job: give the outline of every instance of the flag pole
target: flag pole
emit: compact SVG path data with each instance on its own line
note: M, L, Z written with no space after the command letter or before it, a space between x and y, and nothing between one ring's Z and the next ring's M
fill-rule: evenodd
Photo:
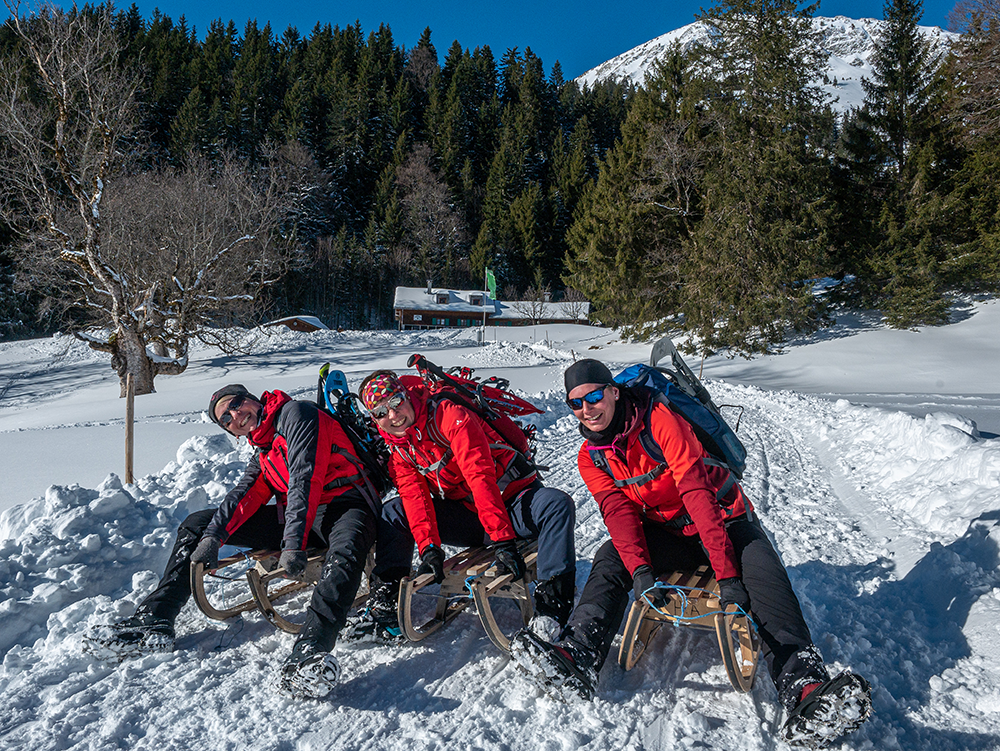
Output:
M485 342L486 309L485 300L489 296L488 288L488 267L484 267L484 289L486 294L484 296L483 314L482 333L482 340L484 344Z

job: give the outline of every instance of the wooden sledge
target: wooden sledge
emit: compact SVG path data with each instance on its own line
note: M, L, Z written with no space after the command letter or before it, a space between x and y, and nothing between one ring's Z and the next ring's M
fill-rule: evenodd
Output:
M706 565L694 571L679 571L659 579L666 584L686 589L670 591L666 607L660 612L645 602L635 602L629 612L619 652L618 662L625 671L630 670L638 661L656 632L665 623L715 632L727 674L735 691L743 693L750 692L754 682L760 653L760 640L754 627L742 613L737 613L735 605L725 612L721 610L717 580Z
M232 556L220 560L218 568L207 572L202 563L192 563L190 572L192 596L200 610L208 617L217 620L224 620L255 608L276 628L296 635L303 625L289 620L290 612L280 614L274 605L277 600L298 591L315 585L321 576L326 553L323 549L308 550L308 561L305 571L297 577L289 577L283 568L278 566L280 551L260 550ZM245 579L250 593L244 598L238 598L232 603L214 603L205 588L205 576L236 582L242 577L224 575L223 570L241 563L247 566L250 562L254 563L245 570ZM351 608L357 608L366 601L368 593L367 584L362 584ZM365 581L371 570L373 559L369 553Z
M503 632L495 617L490 601L494 598L513 599L519 605L523 622L526 626L533 614L532 598L527 585L535 578L537 554L537 540L519 541L518 548L525 560L526 572L524 579L514 581L509 573L498 577L492 550L484 547L470 548L447 560L444 565L445 578L437 594L431 595L438 598L434 616L419 626L413 623L412 600L414 594L433 584L433 577L429 574L404 578L400 587L398 612L401 629L409 641L420 641L439 629L474 602L489 639L501 650L509 651L510 639Z

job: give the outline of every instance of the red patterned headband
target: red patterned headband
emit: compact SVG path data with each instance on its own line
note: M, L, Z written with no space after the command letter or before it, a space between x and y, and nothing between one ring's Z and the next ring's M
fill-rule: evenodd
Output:
M365 385L361 395L362 400L366 408L370 410L384 400L397 393L402 393L404 389L397 377L391 373L382 373L369 380Z

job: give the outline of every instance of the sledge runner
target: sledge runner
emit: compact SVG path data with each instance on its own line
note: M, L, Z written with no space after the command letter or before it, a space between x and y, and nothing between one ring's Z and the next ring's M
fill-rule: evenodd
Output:
M385 504L380 518L374 575L382 582L369 596L369 609L349 626L355 634L377 639L398 635L397 604L401 579L409 574L415 542L421 559L416 574L431 573L440 584L444 577L442 544L464 547L491 545L498 565L516 579L524 577L525 563L517 548L516 539L538 539L537 573L539 582L534 593L535 615L531 622L535 630L555 634L564 626L572 608L575 584L574 503L562 490L544 487L533 464L522 453L511 447L483 417L464 405L432 394L422 380L381 369L366 378L358 391L391 451L390 471L400 496Z
M258 399L241 385L228 385L212 394L207 411L213 421L236 438L245 437L257 449L237 487L226 496L218 508L192 513L180 526L170 559L157 589L140 604L134 616L113 624L94 627L84 637L84 650L103 659L118 660L174 649L174 621L191 594L189 572L192 561L203 563L206 569L217 568L219 549L223 544L281 550L280 564L291 577L303 573L307 560L306 547L329 548L320 580L313 591L304 624L279 674L279 689L296 697L323 698L339 677L339 665L331 652L359 587L366 558L376 536L378 499L340 423L311 402L293 400L283 391L266 392ZM277 505L266 505L275 496Z
M725 466L706 462L708 455L688 423L645 389L617 385L606 365L588 358L575 363L564 373L567 402L579 422L585 441L578 454L578 470L598 504L611 537L596 554L584 591L561 638L553 643L525 628L512 639L511 652L516 663L545 689L557 695L592 698L601 669L628 606L628 592L662 607L663 590L656 587L657 574L708 564L715 571L723 608L734 604L753 617L763 644L763 653L782 704L789 715L781 734L789 743L817 748L860 726L871 713L870 690L866 679L846 671L831 679L811 636L786 572L750 502ZM650 458L639 437L646 430L661 450L663 463ZM596 466L593 451L603 451L608 469Z

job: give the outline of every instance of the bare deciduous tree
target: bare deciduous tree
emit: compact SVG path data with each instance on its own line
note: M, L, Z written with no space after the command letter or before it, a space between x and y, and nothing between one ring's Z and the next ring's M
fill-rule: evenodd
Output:
M211 323L249 303L275 270L275 253L268 240L291 199L285 185L291 168L249 174L232 156L212 164L192 158L182 170L130 170L129 154L137 129L136 95L140 73L119 66L119 47L106 6L87 14L47 7L31 18L19 16L19 4L7 4L22 52L0 63L0 125L7 137L0 165L7 187L0 202L5 218L22 232L21 261L30 284L58 289L65 306L77 306L89 313L88 321L107 331L103 335L78 334L98 350L109 352L124 393L126 377L131 374L137 394L151 393L155 375L185 370L190 337L212 338Z
M559 304L559 308L564 317L579 320L589 311L589 302L583 293L571 287L566 287L563 298Z
M418 143L397 171L397 184L400 190L406 232L403 243L420 264L421 279L431 278L444 285L454 284L467 273L460 249L467 243L467 230L459 212L454 206L446 184L435 174L431 166L431 150L427 144Z
M546 316L546 305L551 298L551 290L549 285L544 285L539 282L533 286L526 289L519 300L509 302L511 307L520 317L530 320L534 325L542 322Z

